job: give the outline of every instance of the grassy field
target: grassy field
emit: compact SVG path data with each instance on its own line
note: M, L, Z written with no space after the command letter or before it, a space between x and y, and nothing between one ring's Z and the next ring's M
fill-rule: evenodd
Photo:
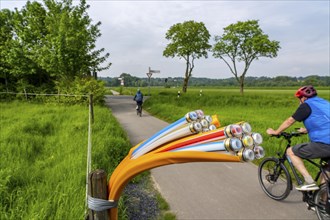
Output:
M217 114L222 126L241 121L246 121L250 123L254 132L260 132L264 139L263 147L267 150L267 155L273 155L278 149L280 143L279 139L269 137L266 133L266 129L270 127L275 129L287 118L292 115L299 105L299 100L293 96L297 88L265 89L246 89L243 96L240 95L238 88L202 88L202 94L200 95L201 88L188 88L188 92L185 94L181 92L180 98L177 97L178 88L157 88L151 87L151 96L144 102L144 109L151 113L155 116L164 120L170 123L180 118L188 112L197 109L202 109L206 114L211 115ZM330 100L330 88L317 89L320 97ZM137 88L124 88L124 94L135 94ZM293 141L297 143L308 140L307 136L296 138ZM302 127L303 123L298 122L287 131L292 131L297 127ZM144 95L148 95L148 88L140 88Z
M0 219L83 219L85 211L85 193L88 120L88 106L60 106L19 102L4 103L0 102L0 113L1 132L0 147ZM92 169L102 168L110 174L120 161L127 153L130 145L125 132L120 128L118 123L113 117L108 109L104 107L95 107L95 122L93 126L92 151ZM124 208L121 204L119 210L119 216L125 219Z
M298 99L294 97L295 89L280 89L276 90L264 89L246 89L242 97L239 93L239 89L226 89L202 88L202 95L200 95L200 88L189 88L186 94L181 94L180 98L177 97L177 89L173 88L169 89L159 88L158 89L152 88L151 97L144 102L144 109L156 116L168 122L173 122L181 117L187 112L198 109L202 109L205 113L210 115L217 114L222 126L241 121L246 121L250 123L254 132L258 132L262 134L264 141L262 145L266 151L266 156L275 156L277 152L282 151L286 143L279 139L273 137L269 137L266 133L266 129L270 127L275 129L287 118L293 114L299 104ZM330 100L330 88L318 89L318 95L323 98ZM295 144L308 141L308 136L298 137L293 139L293 144ZM302 123L298 122L291 128L287 131L293 131L297 127L303 127ZM148 88L142 88L143 94L148 94Z

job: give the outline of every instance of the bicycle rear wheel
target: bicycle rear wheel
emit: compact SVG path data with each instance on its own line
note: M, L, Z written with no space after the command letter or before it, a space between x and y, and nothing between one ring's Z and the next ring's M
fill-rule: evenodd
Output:
M330 220L330 216L326 211L325 205L328 198L328 195L327 188L326 184L323 184L320 188L315 194L314 199L315 205L315 209L318 219L323 220Z
M282 200L286 198L290 193L292 187L291 177L287 169L278 159L274 158L265 158L261 163L258 168L258 176L259 182L263 191L265 192L267 196L275 200Z
M142 105L139 105L139 110L138 108L139 112L139 116L142 117Z

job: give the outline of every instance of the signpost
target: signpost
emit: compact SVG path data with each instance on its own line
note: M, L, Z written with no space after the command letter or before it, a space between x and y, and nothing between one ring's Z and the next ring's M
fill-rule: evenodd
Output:
M160 73L160 70L151 70L150 66L149 68L149 72L146 73L148 77L148 91L150 97L150 80L153 73Z

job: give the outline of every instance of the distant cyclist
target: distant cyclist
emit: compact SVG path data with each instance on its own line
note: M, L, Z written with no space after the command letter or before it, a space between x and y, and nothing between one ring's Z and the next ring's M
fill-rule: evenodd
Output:
M330 158L330 105L329 101L318 97L315 89L311 86L303 86L296 92L295 96L300 100L300 104L296 112L282 123L276 131L269 127L266 132L270 135L277 135L289 127L297 121L304 123L305 128L300 128L299 131L303 133L308 133L311 142L296 145L287 149L287 153L293 164L303 176L305 181L303 185L296 187L297 190L303 191L318 190L319 188L305 167L302 159Z
M133 100L136 101L137 106L136 109L138 109L141 105L142 107L143 99L143 95L141 91L140 90L139 88L137 91L137 92L134 97Z

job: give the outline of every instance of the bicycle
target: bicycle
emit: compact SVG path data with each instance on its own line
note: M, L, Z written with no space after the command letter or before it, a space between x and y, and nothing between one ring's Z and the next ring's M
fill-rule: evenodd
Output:
M269 157L264 159L260 164L258 168L258 178L262 189L268 197L278 201L283 200L289 195L293 187L292 178L286 166L285 167L285 162L287 161L299 186L304 182L298 175L290 159L286 154L287 149L291 146L291 137L297 137L303 135L303 133L297 132L293 132L289 133L283 132L278 135L271 135L278 138L283 137L287 141L287 145L285 150L281 156L281 152L277 153L278 157ZM320 185L319 186L320 190L312 191L301 191L303 195L303 202L306 202L308 206L308 209L315 209L317 216L320 220L330 219L330 204L329 183L330 185L329 177L326 171L328 164L327 160L330 158L322 158L319 165L313 161L309 159L304 159L320 169L314 179L316 183L319 179L322 173L326 182Z
M140 104L141 103L137 103L136 111L138 116L142 117L142 103Z

